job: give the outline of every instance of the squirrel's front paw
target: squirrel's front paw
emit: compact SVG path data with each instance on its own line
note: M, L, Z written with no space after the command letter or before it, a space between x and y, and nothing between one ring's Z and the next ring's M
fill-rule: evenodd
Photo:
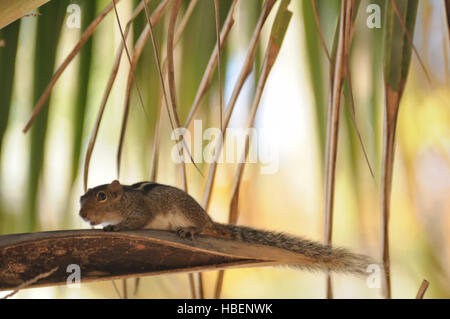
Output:
M104 227L103 226L103 230L108 232L112 232L120 230L118 226L116 225L108 225Z
M192 240L193 240L194 236L197 232L197 229L194 227L180 227L176 229L176 231L179 237L183 239L188 238Z

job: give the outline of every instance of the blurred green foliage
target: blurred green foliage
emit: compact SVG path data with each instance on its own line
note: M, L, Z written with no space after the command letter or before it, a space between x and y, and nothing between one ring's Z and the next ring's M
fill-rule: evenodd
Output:
M408 38L394 39L395 33L403 33L402 27L393 10L384 0L358 1L359 9L355 14L355 30L350 56L357 122L377 180L368 179L367 168L351 117L348 82L344 89L341 142L339 148L340 168L345 170L340 179L346 188L339 193L352 213L350 223L345 218L336 217L337 227L357 227L363 246L378 239L379 212L377 205L380 173L383 100L383 74L394 90L407 79L408 71L415 77L414 58ZM295 33L295 37L302 40L297 52L289 52L296 60L290 72L301 69L308 85L301 90L310 92L313 127L307 140L318 142L312 145L303 145L301 150L290 150L297 161L305 150L316 149L319 175L315 180L303 180L304 176L277 176L273 179L255 178L262 185L252 189L252 181L245 180L240 202L243 207L259 211L267 200L283 202L287 196L302 198L292 180L319 186L318 201L322 200L324 156L326 147L327 115L332 64L336 43L341 1L317 0L318 16L327 47L332 55L332 61L328 61L321 43L311 0L302 0L291 4L294 14L285 39L290 39L289 32ZM36 33L32 50L21 54L29 59L31 92L17 92L16 56L25 43L19 43L23 20L18 20L0 31L0 78L0 172L9 170L13 163L6 163L3 140L9 130L17 130L17 120L13 123L10 117L15 108L14 95L30 95L34 106L54 74L57 51L67 48L60 36L67 14L68 0L50 1L39 9L40 15L26 18L35 20ZM74 109L64 121L71 124L66 145L70 154L70 163L65 164L68 174L67 187L60 185L60 190L66 190L64 208L64 224L70 227L80 189L81 166L96 110L90 110L88 106L100 104L91 92L106 85L92 82L93 74L102 73L98 78L106 81L110 71L95 62L97 58L107 60L116 53L108 48L93 50L108 37L116 46L120 42L115 15L112 11L102 24L109 23L102 33L97 33L81 48L73 79L75 100L68 105ZM35 231L48 227L38 224L54 194L42 196L44 167L51 160L44 155L48 140L49 114L63 105L56 105L49 99L33 124L25 153L28 158L19 160L27 164L23 191L24 213L6 205L9 187L6 182L1 185L0 216L0 233ZM175 74L179 117L183 126L189 112L212 51L216 43L214 1L199 0L175 51ZM135 174L126 175L134 178L150 171L157 107L161 100L161 87L154 56L152 43L148 39L136 69L136 79L143 94L145 114L139 103L135 85L132 90L129 128L125 142L128 151L135 153L137 159L132 164ZM240 0L235 13L234 34L224 44L222 59L222 83L233 86L229 79L239 72L240 63L235 63L246 50L264 2L259 0ZM217 69L213 81L202 101L197 118L204 120L203 128L219 126ZM110 132L121 122L124 103L121 92L124 82L122 78L114 86L106 112L113 113L114 123L106 123L108 130L100 131L104 141L117 145ZM414 233L422 205L413 205L415 199L398 193L404 204L393 203L404 214L394 212L397 224ZM421 276L425 270L430 271L430 278L439 278L446 273L444 263L425 239L426 244L415 253L426 257L430 264L410 276ZM446 102L448 87L441 83L425 90L420 82L413 81L405 103L413 109L415 100L425 100L440 88L445 92L438 97ZM101 0L80 0L72 2L81 6L81 34L95 17L111 1ZM253 71L250 96L253 96L263 62L263 52L273 21L274 15L268 21L256 55ZM162 62L166 49L169 5L162 18L153 28ZM413 29L416 19L415 11L420 11L420 1L396 0L399 8L404 14L406 26ZM218 178L218 203L228 203L227 178L232 182L233 170L227 166ZM429 140L410 137L407 133L416 129L411 120L402 133L415 142L416 147L407 160L413 165ZM366 25L368 4L376 4L381 8L382 28L369 29ZM134 21L128 44L131 51L146 23L145 13L141 12ZM419 192L413 169L405 173L399 170L399 183ZM140 0L118 2L118 7L126 19ZM220 22L222 26L229 11L232 0L220 0ZM449 297L450 287L444 280L434 290L436 296ZM270 197L258 197L256 204L251 202L252 191L270 189ZM168 159L160 166L166 179L171 172L172 163ZM183 0L177 21L179 23L190 1ZM150 13L161 4L162 0L149 1ZM281 103L276 105L278 114L283 117L286 110ZM446 118L445 110L439 109L436 113L438 119ZM124 52L120 70L129 66ZM22 113L29 113L18 105L20 121L24 121ZM167 149L174 142L160 138ZM426 42L419 52L429 50ZM442 239L442 247L448 247L449 243ZM313 215L321 218L321 209ZM279 200L274 192L283 193ZM392 240L394 247L398 242L394 236ZM303 207L294 212L303 214ZM97 161L105 160L105 156L99 156ZM115 157L111 156L108 160L115 163ZM104 176L110 172L105 168Z

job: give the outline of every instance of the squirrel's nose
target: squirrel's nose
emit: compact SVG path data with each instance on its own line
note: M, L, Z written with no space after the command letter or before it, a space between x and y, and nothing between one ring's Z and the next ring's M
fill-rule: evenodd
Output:
M80 210L79 214L82 218L86 218L87 216L87 212L84 210Z

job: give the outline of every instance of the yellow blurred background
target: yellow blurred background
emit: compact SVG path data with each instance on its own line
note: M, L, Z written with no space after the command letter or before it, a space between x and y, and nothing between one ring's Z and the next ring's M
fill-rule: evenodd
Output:
M450 298L450 114L449 39L446 33L442 0L420 1L414 43L432 78L429 83L414 54L399 114L391 207L390 231L393 298L414 298L423 279L431 282L425 298ZM285 232L323 242L324 206L323 161L320 146L315 101L306 51L304 14L301 1L293 1L290 6L293 16L278 59L269 77L256 118L258 144L270 143L278 153L278 171L274 174L261 174L261 163L247 164L241 185L239 203L239 224ZM351 63L358 126L376 176L372 178L351 124L342 124L338 152L333 233L333 244L380 259L380 184L383 105L382 72L373 76L370 30L365 27L367 1L362 1L357 23ZM83 193L82 178L84 156L102 97L121 37L114 14L110 13L94 33L92 64L79 171L72 190L70 183L71 147L75 85L74 80L79 60L75 59L58 81L51 96L46 140L44 146L44 165L38 188L38 230L85 229L91 227L78 217L78 198ZM3 219L0 228L3 234L28 231L22 226L29 162L30 135L21 133L33 107L32 83L34 39L38 17L28 17L21 20L11 111L1 149L0 194ZM226 270L222 298L325 298L325 275L282 268L251 268ZM123 53L120 70L105 112L89 170L89 187L110 182L116 178L116 155L129 63ZM134 91L120 177L122 183L129 184L149 178L154 140L152 136L156 105L146 105L148 116L144 115ZM235 16L236 21L226 45L225 102L229 98L247 51L250 6L247 1L239 1ZM118 298L111 281L82 284L80 288L54 287L23 290L14 298ZM190 291L187 274L142 278L137 298L190 298ZM219 164L209 213L216 221L227 222L236 164ZM179 172L169 156L174 143L170 138L171 131L166 112L163 107L160 159L157 182L180 186ZM365 279L344 275L333 275L335 298L381 298L381 289L367 287ZM244 88L231 121L230 127L245 127L254 91L253 74ZM203 119L203 128L219 126L217 78L197 118ZM60 64L79 39L81 30L62 26L55 66ZM201 176L192 164L187 164L189 192L201 203L206 179ZM264 54L276 10L275 6L264 28L259 47ZM123 26L133 10L134 1L122 1L117 5ZM205 272L206 297L213 297L217 272ZM176 75L181 73L182 55L196 55L180 47L175 56ZM326 100L328 63L322 51L321 61ZM198 9L211 10L208 22L214 22L213 5L201 0ZM323 27L330 47L335 21ZM379 82L373 110L370 105L375 80ZM206 177L209 165L202 163L198 165ZM98 12L110 2L98 1ZM321 19L327 18L327 10L322 8ZM129 291L133 290L134 280L128 280ZM200 16L192 16L191 25ZM178 77L178 87L185 85ZM342 121L348 111L343 108ZM188 84L197 88L198 81ZM159 23L167 25L167 18ZM188 107L192 101L183 101ZM187 113L184 107L183 122Z

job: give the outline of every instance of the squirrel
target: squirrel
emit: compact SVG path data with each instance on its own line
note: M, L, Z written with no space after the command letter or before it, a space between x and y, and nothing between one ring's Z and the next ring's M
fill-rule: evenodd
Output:
M352 253L342 248L335 248L305 239L278 232L266 231L243 226L228 224L223 224L213 221L199 203L187 193L175 187L151 182L141 182L130 185L123 185L115 179L111 184L100 185L87 191L80 199L80 207L79 215L93 226L101 224L107 224L102 230L111 231L149 229L176 231L179 237L193 239L195 235L200 234L239 241L251 244L257 244L275 247L306 256L313 260L312 265L287 265L294 267L310 270L321 270L364 275L368 265L373 263L368 256Z

